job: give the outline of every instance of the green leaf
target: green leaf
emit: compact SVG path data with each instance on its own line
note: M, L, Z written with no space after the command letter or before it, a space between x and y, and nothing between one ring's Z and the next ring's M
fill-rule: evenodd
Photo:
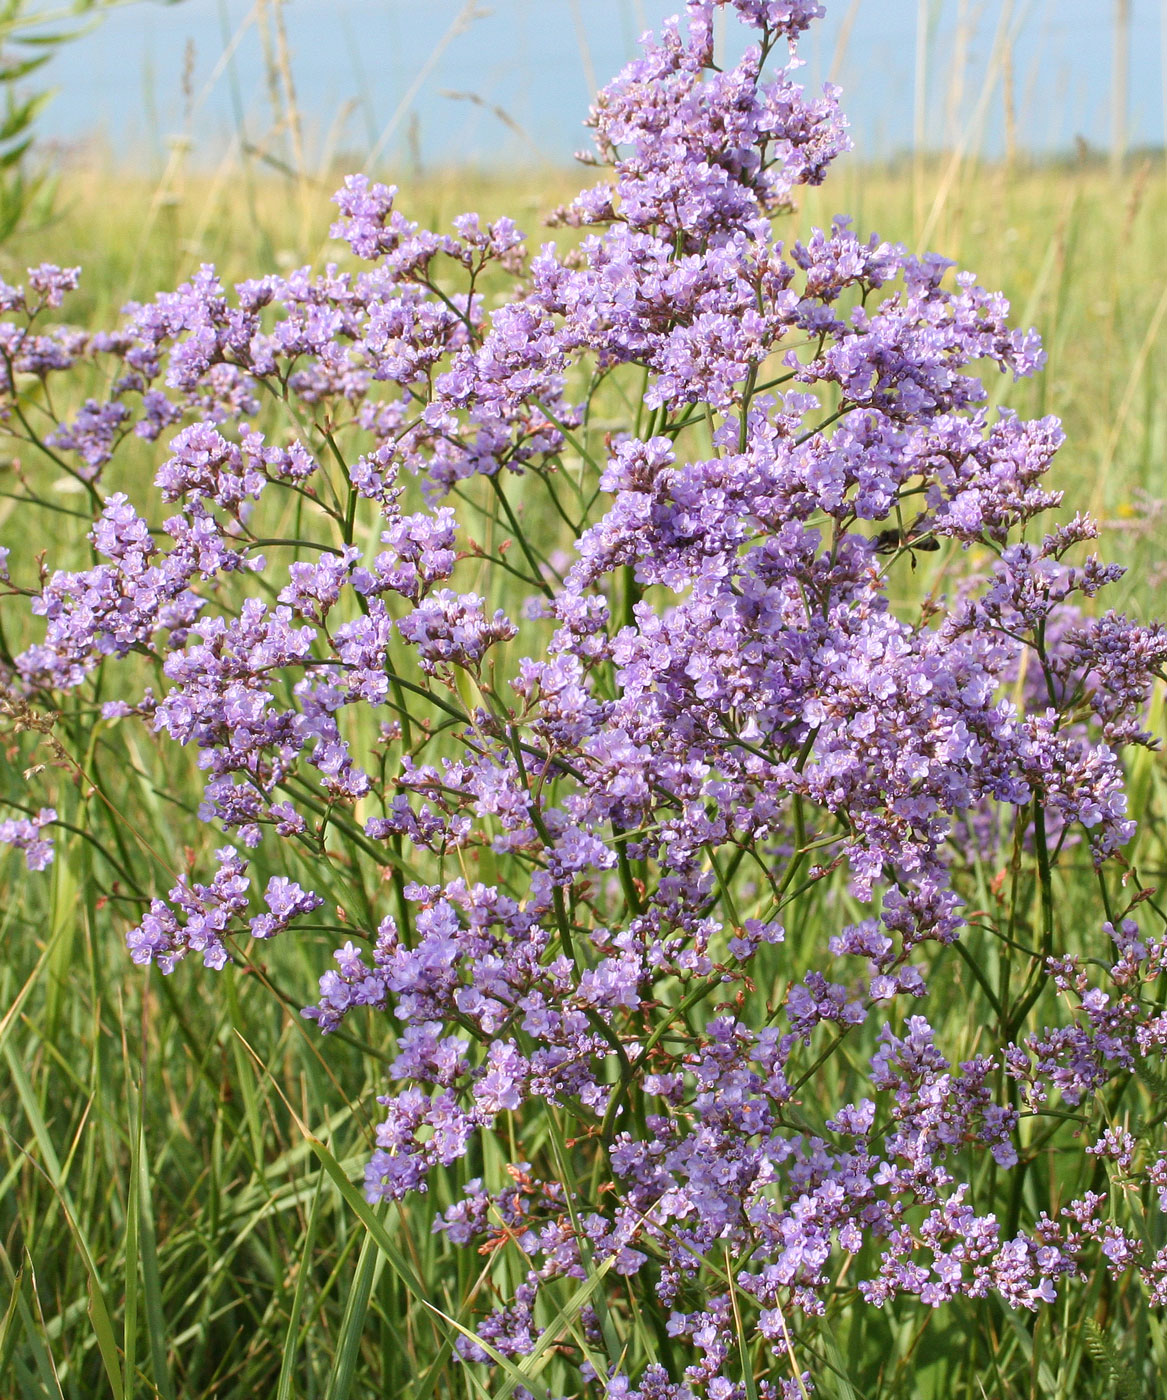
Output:
M366 1234L358 1260L355 1276L348 1292L338 1337L334 1366L326 1393L326 1400L347 1400L357 1368L370 1296L377 1276L384 1261L372 1234Z
M292 1400L293 1369L295 1364L297 1339L307 1283L311 1270L311 1260L320 1211L325 1173L321 1170L317 1174L307 1226L300 1253L300 1259L295 1288L286 1331L280 1373L275 1400Z

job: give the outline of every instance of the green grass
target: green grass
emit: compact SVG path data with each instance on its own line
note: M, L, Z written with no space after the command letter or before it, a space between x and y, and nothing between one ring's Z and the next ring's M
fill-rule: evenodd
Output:
M169 979L134 968L121 945L137 896L164 887L189 858L183 843L217 844L198 830L182 793L196 791L188 757L125 726L94 730L79 708L61 722L63 748L86 755L77 774L47 737L25 742L3 782L18 797L29 764L56 765L61 831L51 875L30 881L16 853L0 856L1 930L0 994L0 1397L318 1400L381 1396L506 1397L521 1383L557 1396L560 1339L583 1343L578 1316L602 1281L566 1282L543 1305L541 1347L520 1366L464 1367L451 1363L453 1339L526 1272L514 1248L479 1257L430 1233L429 1220L470 1175L501 1181L507 1160L538 1154L572 1171L566 1128L549 1110L534 1140L486 1146L433 1183L432 1196L393 1210L370 1209L356 1187L369 1141L369 1113L391 1048L386 1026L372 1019L324 1042L298 1015L347 922L367 926L393 897L354 863L335 876L316 936L282 940L254 963L216 976L186 965ZM1066 510L1093 508L1105 523L1102 552L1130 564L1120 605L1146 615L1167 612L1167 534L1153 504L1165 496L1167 275L1161 257L1167 182L1161 166L1134 170L1118 185L1096 168L1017 169L941 163L923 172L843 167L827 192L808 191L792 231L850 210L860 231L938 248L1009 294L1017 320L1041 329L1051 360L1041 380L1001 391L1021 413L1059 413L1069 434L1052 483L1066 491ZM1100 1279L1034 1319L989 1303L833 1313L817 1381L836 1400L1044 1400L1152 1394L1167 1352L1158 1318ZM326 192L227 172L222 180L185 178L162 190L124 177L92 174L69 181L54 223L8 242L0 270L11 278L26 261L82 262L88 273L72 314L93 326L108 324L121 303L173 284L205 260L233 278L321 259L330 218ZM403 194L405 212L437 226L463 208L512 213L537 237L536 216L576 188L571 175L511 186L455 173ZM951 997L953 1048L970 1055L993 1010L971 969L946 953L934 976ZM1143 873L1162 867L1167 774L1159 757L1140 757L1132 777ZM781 966L804 965L855 908L833 884L805 896ZM1072 865L1058 875L1059 914L1085 940L1092 880ZM610 1331L634 1357L655 1347L654 1319L619 1305ZM1028 1174L1027 1206L1083 1169L1051 1150ZM823 1098L832 1101L852 1070L841 1057L824 1069ZM52 563L68 564L69 549L55 523L44 526ZM991 941L967 945L995 983ZM936 209L915 197L918 188L945 192ZM0 497L0 526L13 527L11 502ZM1019 891L1027 911L1039 898L1035 883ZM977 1188L992 1192L991 1168L981 1167ZM862 1064L874 1033L850 1052ZM529 518L545 507L520 495Z

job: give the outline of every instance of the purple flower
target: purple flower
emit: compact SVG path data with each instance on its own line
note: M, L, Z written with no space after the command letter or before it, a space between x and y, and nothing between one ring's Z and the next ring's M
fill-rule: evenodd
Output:
M443 588L432 595L397 625L404 639L417 647L421 668L428 674L434 674L439 667L455 666L476 671L489 647L518 635L518 630L499 609L491 618L484 615L482 598L474 594L460 595Z
M0 821L0 844L8 845L24 852L27 868L34 872L44 871L52 862L54 855L52 836L43 834L43 828L57 822L57 812L52 808L44 807L32 818L19 818Z
M515 224L466 214L438 234L403 217L392 188L349 176L333 231L360 262L224 284L211 266L95 337L32 322L76 281L53 267L0 291L0 349L27 396L80 364L110 387L52 430L51 446L75 456L94 508L89 568L42 571L30 608L44 633L0 668L6 714L29 729L73 691L67 725L145 721L155 743L187 745L202 775L198 815L276 871L253 907L247 861L228 845L205 883L190 869L147 906L128 937L132 958L170 971L192 951L221 969L238 937L315 936L307 916L350 889L345 936L304 1015L330 1034L355 1015L394 1028L364 1187L372 1203L426 1192L437 1168L483 1162L434 1222L452 1246L501 1258L463 1358L531 1355L560 1287L601 1289L558 1356L570 1387L633 1400L743 1400L741 1327L758 1342L758 1400L809 1392L803 1345L846 1281L870 1305L994 1298L1011 1309L1040 1309L1099 1266L1167 1300L1167 1256L1123 1213L1132 1201L1167 1202L1167 1142L1120 1101L1167 1053L1166 948L1134 866L1125 750L1152 743L1150 697L1167 673L1167 631L1093 602L1122 572L1089 552L1099 527L1081 515L1041 534L1060 425L992 408L985 370L1021 377L1041 366L1037 337L1012 326L1006 301L942 258L855 233L845 218L785 242L773 220L848 144L834 89L810 95L797 84L797 40L822 10L816 0L692 0L597 97L589 121L603 178L554 216L584 234L529 254ZM617 1344L629 1304L649 1307L672 1363L624 1372L601 1297L616 1301ZM127 436L159 443L152 506L98 488ZM34 870L51 860L48 809L0 825ZM551 1169L546 1113L570 1127L575 1199ZM1091 924L1070 867L1090 855L1109 909ZM753 40L733 63L714 50L718 4ZM1070 1186L1029 1168L1047 1138ZM0 375L0 415L20 439L14 383ZM278 437L256 425L267 401L282 405ZM952 1033L954 988L977 1036Z
M305 891L294 881L282 876L272 876L264 894L264 901L270 912L252 917L249 926L253 937L268 939L285 930L295 918L321 907L325 901L312 891Z

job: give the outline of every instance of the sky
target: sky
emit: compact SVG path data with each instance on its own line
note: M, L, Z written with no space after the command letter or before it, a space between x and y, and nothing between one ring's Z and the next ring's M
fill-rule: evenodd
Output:
M290 70L310 165L332 158L352 165L565 164L588 139L581 125L592 91L633 55L639 33L680 8L680 0L478 0L478 16L467 20L465 0L285 0L282 6ZM1115 0L828 0L828 15L803 41L804 81L816 86L831 75L841 86L858 153L882 159L923 144L1000 155L1010 126L1017 148L1037 153L1072 150L1078 137L1103 150L1111 140ZM71 154L100 153L116 162L152 170L177 140L190 140L194 160L212 166L246 142L286 159L290 148L276 135L258 7L250 0L136 0L63 47L45 71L57 94L40 119L40 133ZM1164 145L1164 64L1167 0L1131 0L1127 126L1134 145Z

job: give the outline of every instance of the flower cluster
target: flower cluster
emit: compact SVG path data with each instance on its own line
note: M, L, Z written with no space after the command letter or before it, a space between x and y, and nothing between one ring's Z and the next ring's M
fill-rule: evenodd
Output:
M1090 608L1120 571L1088 555L1091 521L1034 527L1062 498L1043 484L1062 436L1056 421L989 412L984 367L1024 377L1043 362L1036 336L1012 328L1005 301L944 260L857 235L845 219L787 245L773 221L847 144L833 88L812 99L795 83L797 37L821 11L813 0L729 0L755 40L732 68L714 63L714 0L692 0L598 98L590 121L608 177L555 216L569 242L529 254L513 223L465 217L440 236L404 218L392 189L352 176L338 196L338 235L364 267L263 277L226 291L210 267L101 337L29 329L72 279L49 268L4 295L9 363L46 381L82 362L112 363L108 402L88 401L51 441L94 499L93 568L44 574L31 600L46 629L4 672L5 685L44 706L121 668L101 722L132 717L199 756L202 816L291 871L315 861L322 888L367 861L395 898L338 950L306 1015L329 1033L355 1013L386 1012L398 1028L365 1184L370 1201L416 1195L484 1135L552 1121L591 1190L568 1191L561 1156L541 1149L498 1184L474 1178L435 1223L453 1246L518 1247L524 1279L459 1349L466 1361L531 1353L542 1294L604 1267L616 1317L632 1288L668 1340L668 1362L627 1375L590 1306L577 1359L579 1384L620 1400L732 1400L745 1395L743 1324L771 1347L758 1396L805 1395L814 1378L795 1367L790 1330L821 1314L846 1270L868 1304L988 1297L1033 1310L1086 1273L1092 1248L1167 1300L1167 1258L1107 1221L1101 1183L1028 1219L983 1200L977 1160L1020 1183L1034 1162L1031 1116L1076 1113L1167 1045L1167 1012L1155 987L1167 954L1124 910L1105 926L1118 952L1103 992L1062 944L1053 891L1058 858L1077 843L1100 874L1132 836L1121 751L1150 743L1146 703L1167 662L1167 629ZM228 845L209 884L183 874L128 933L132 957L169 971L191 951L221 969L240 939L286 937L325 897L281 873L253 913L246 859ZM940 965L955 944L997 1017L995 1031L963 1058L928 1017ZM169 435L157 498L177 512L156 524L101 479L122 438ZM1119 1188L1167 1196L1167 1157L1110 1133L1092 1151ZM990 860L1019 874L1025 859L1037 911L1023 927L966 904ZM45 812L0 826L36 870L49 861ZM624 430L598 437L590 415L610 384L632 409ZM836 917L834 936L809 952L798 930L816 898ZM261 391L288 407L296 432L260 431ZM991 981L967 943L976 936L1010 949ZM904 603L922 558L940 557L935 587ZM1030 1025L1061 997L1069 1005L1058 1024Z
M57 822L57 813L53 808L41 808L33 818L10 819L0 822L0 842L23 852L29 871L43 871L53 862L54 850L51 835L46 835L44 828Z

